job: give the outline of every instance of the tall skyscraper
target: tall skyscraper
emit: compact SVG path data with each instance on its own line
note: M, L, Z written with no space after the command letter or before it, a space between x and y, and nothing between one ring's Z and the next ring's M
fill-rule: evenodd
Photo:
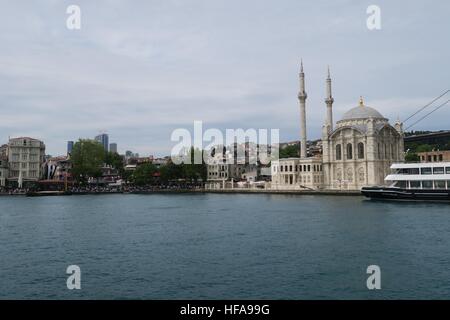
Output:
M68 141L67 144L67 154L71 154L73 149L74 142L72 141Z
M103 134L98 135L95 137L95 141L98 141L104 147L105 151L108 151L109 149L109 138L108 134L103 133Z
M113 153L118 153L117 150L117 143L111 143L109 146L109 151Z

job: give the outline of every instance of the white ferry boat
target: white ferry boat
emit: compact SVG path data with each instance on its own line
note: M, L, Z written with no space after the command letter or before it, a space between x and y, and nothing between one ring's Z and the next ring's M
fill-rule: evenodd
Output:
M374 199L404 200L427 201L450 201L450 162L434 162L430 163L399 163L390 165L392 172L384 180L392 185L389 186L363 187L361 191L365 196Z

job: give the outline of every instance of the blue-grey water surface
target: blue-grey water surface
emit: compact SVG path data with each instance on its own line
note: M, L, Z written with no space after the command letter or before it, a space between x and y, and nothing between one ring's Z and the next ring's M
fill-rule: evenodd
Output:
M450 298L450 204L370 202L361 197L246 194L155 194L151 195L106 195L27 198L23 197L0 197L0 299L39 299L120 299L365 299L396 298L409 299ZM81 290L68 290L66 286L66 267L74 264L81 267ZM366 286L366 267L373 264L381 267L381 290L368 290Z

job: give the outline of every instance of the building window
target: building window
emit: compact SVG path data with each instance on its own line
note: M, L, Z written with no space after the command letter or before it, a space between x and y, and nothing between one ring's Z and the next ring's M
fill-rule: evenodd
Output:
M443 160L443 156L441 153L439 156L439 161L442 162Z
M289 171L292 172L292 168L293 168L291 164L289 167Z
M364 143L360 142L359 144L358 142L358 158L360 159L364 159Z
M337 145L336 146L336 155L335 153L336 160L341 160L342 158L342 154L341 145L339 144Z
M381 146L379 142L378 145L377 149L378 153L378 159L381 159Z
M348 145L347 143L347 159L351 159L353 158L353 154L352 145L350 142Z

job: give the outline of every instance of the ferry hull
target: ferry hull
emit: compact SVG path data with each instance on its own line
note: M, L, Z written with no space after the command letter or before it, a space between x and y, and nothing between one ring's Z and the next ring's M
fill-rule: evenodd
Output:
M445 190L434 189L430 190L422 189L406 189L391 187L363 187L361 191L363 195L371 199L377 200L386 200L421 201L439 201L450 202L450 190Z

